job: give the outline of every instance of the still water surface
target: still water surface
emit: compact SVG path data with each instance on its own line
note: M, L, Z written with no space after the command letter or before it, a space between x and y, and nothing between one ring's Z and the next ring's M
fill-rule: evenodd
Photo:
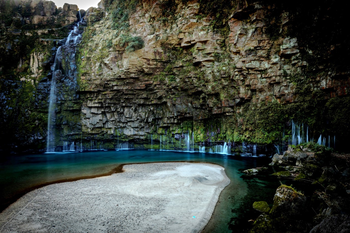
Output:
M84 153L48 154L18 156L4 157L0 163L0 197L1 203L0 210L2 210L11 203L26 192L36 187L50 183L72 179L91 176L97 176L109 173L120 164L180 161L206 162L220 165L224 167L227 175L231 181L230 185L223 190L211 220L204 231L209 232L230 232L229 225L231 218L238 214L234 210L238 208L244 198L249 190L246 182L242 179L239 170L257 166L258 160L246 158L237 159L230 156L224 155L189 153L184 153L135 150L129 151L92 152Z

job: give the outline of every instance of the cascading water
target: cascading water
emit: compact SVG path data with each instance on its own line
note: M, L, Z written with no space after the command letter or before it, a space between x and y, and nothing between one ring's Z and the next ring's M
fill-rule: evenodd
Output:
M74 152L75 150L75 144L73 141L72 144L71 143L69 151Z
M194 138L193 133L191 138L190 133L187 134L185 134L185 137L186 147L184 151L185 152L193 152L191 153L195 152L194 149ZM191 144L192 146L192 151L191 148Z
M231 149L230 145L228 143L224 142L224 145L216 145L214 148L215 152L214 153L226 155L230 155L230 151Z
M160 137L160 142L159 151L162 151L162 135L158 136Z
M188 134L186 134L186 150L189 151L190 151L191 147L190 149L190 135Z
M309 141L309 130L307 125L306 128L304 124L298 124L293 121L292 122L292 145L299 145L297 144L313 141L315 140L311 139ZM335 136L331 137L331 135L326 136L322 136L322 134L321 133L317 141L318 144L321 145L335 148ZM333 138L333 142L332 140Z
M61 46L57 49L55 58L54 63L51 68L52 72L51 86L49 99L48 120L47 142L47 152L55 152L55 130L56 110L56 77L60 75L61 71L57 69L60 67L61 55L62 57L61 50Z
M65 70L65 75L70 78L74 79L73 84L71 81L67 81L68 83L67 85L74 89L77 85L76 80L76 71L75 58L76 46L80 43L81 37L81 33L79 29L79 21L70 32L67 38L66 43L58 47L57 51L55 56L54 63L51 68L52 74L50 92L49 99L48 120L47 141L46 152L56 152L56 134L55 130L56 124L56 115L57 93L57 80L64 77L62 70L62 59L65 59L66 63L68 61L70 64L69 68ZM82 22L82 18L79 10L80 23Z
M153 135L151 133L151 149L149 150L153 151L154 150L153 147Z

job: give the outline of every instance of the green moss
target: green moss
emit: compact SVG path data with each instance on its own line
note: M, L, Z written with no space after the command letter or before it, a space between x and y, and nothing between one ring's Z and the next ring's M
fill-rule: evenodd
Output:
M276 232L273 221L270 218L267 214L261 214L254 223L253 228L248 232L253 233L274 233Z
M272 175L280 177L289 177L291 175L289 171L280 171L278 172L272 174Z
M270 208L267 202L263 201L258 201L253 203L253 208L258 211L264 213L268 213L270 210Z
M299 173L295 178L295 180L299 180L307 178L306 177L306 175L302 173Z
M321 184L325 182L327 178L328 177L324 174L320 175L322 176L316 181Z

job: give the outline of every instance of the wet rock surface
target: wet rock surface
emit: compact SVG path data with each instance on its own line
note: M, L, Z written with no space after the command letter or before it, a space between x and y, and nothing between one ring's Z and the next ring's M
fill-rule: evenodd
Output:
M283 185L278 188L273 198L273 204L269 206L271 210L260 215L256 220L250 232L323 232L327 233L336 232L346 232L350 230L348 214L349 210L350 197L347 191L350 185L348 176L349 154L342 154L332 153L324 147L310 143L289 148L283 155L277 155L273 156L272 161L266 169L270 175L276 176L280 181L291 186ZM254 176L264 175L257 173Z

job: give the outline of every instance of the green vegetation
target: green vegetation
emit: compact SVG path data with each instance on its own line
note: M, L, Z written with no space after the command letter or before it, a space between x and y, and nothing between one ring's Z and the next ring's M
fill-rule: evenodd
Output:
M113 29L117 30L119 32L123 30L127 30L129 27L129 17L136 9L137 4L138 6L139 0L133 0L129 1L125 0L105 0L105 4L107 11L111 12L110 13L110 16L113 22Z
M270 208L267 202L263 201L257 201L253 203L253 208L263 213L268 213L270 210Z
M6 154L7 150L16 152L39 149L44 147L42 136L46 134L46 113L37 108L36 104L37 92L36 87L41 77L32 77L32 73L29 65L30 57L33 52L49 53L50 45L44 46L40 43L38 35L26 36L23 33L18 36L16 36L11 33L3 33L0 39L2 42L0 46L0 64L2 64L0 72L0 125L1 129L0 136L1 140L0 147ZM19 66L21 60L26 62Z
M287 177L291 175L289 171L280 171L278 172L272 174L272 175L280 177Z
M144 42L141 37L132 37L129 35L122 34L120 37L120 42L119 42L121 47L127 46L126 47L126 51L131 52L140 49L144 47Z

